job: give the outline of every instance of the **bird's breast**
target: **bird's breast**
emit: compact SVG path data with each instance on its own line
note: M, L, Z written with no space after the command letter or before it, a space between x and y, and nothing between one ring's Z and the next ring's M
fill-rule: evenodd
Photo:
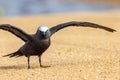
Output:
M43 40L36 41L33 45L35 46L33 46L36 51L45 51L50 45L50 39L45 39Z

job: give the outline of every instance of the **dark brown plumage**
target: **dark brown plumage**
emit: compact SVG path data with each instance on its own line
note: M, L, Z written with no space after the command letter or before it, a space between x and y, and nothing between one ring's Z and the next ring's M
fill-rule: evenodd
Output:
M8 31L12 33L24 41L25 43L20 49L13 53L2 56L5 57L7 56L12 57L18 57L26 55L24 56L28 57L28 70L30 67L30 63L29 65L30 60L30 56L38 56L39 58L40 67L44 67L41 64L41 56L43 52L47 50L50 45L51 41L50 42L50 37L56 32L61 29L66 28L64 27L75 26L80 26L87 27L98 28L103 29L107 31L112 32L116 31L116 30L100 25L93 23L87 22L83 22L71 21L73 22L69 22L61 24L58 25L50 28L50 29L46 26L40 26L35 34L31 35L26 33L20 29L14 26L7 24L2 24L0 25L0 29L2 29Z

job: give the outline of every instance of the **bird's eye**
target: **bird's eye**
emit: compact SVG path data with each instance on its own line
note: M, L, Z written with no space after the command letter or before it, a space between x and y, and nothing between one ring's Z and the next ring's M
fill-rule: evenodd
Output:
M43 31L40 31L41 34Z

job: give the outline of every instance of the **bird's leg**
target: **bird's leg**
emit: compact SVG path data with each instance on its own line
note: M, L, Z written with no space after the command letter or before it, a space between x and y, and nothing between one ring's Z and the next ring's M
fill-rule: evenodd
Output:
M39 61L40 67L43 67L41 63L41 56L39 54L38 58L39 56Z
M49 67L51 66L43 66L41 63L41 56L39 54L38 58L39 56L39 61L40 67L44 68Z
M28 69L30 69L30 56L28 56Z

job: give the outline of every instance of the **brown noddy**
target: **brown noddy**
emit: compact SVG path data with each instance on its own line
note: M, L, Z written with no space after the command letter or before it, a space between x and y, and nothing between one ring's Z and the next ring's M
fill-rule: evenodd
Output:
M44 52L45 51L48 49L51 43L50 38L54 33L64 28L71 26L78 26L76 27L80 26L85 27L98 28L103 29L107 31L112 32L116 31L117 30L110 28L97 24L89 22L84 22L74 21L70 21L72 22L68 22L57 25L50 28L49 28L46 26L40 26L35 34L29 35L31 34L28 34L22 30L16 27L9 24L0 24L0 29L2 29L8 31L12 33L24 41L26 43L15 52L10 54L4 55L3 57L9 56L10 57L15 57L26 56L28 59L28 70L30 67L30 56L37 56L39 57L39 61L40 67L43 67L41 63L41 56Z

